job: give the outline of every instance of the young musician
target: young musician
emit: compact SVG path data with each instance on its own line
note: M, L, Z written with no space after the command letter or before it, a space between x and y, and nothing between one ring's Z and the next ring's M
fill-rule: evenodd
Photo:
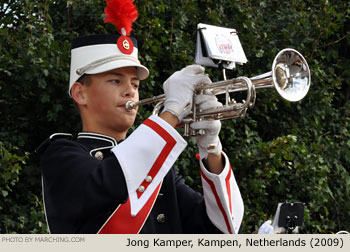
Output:
M72 41L69 94L79 109L82 121L82 132L74 139L71 134L60 133L54 134L39 146L38 151L41 157L44 203L48 226L51 233L238 233L243 217L243 202L228 159L222 148L218 135L221 127L220 121L204 121L192 123L191 128L206 130L206 134L196 138L200 156L199 170L201 174L204 196L189 188L177 173L173 165L187 144L174 128L190 111L193 92L198 83L211 83L202 66L196 65L188 66L172 75L165 81L163 86L166 99L163 112L158 116L151 116L127 137L127 131L133 125L138 109L129 111L125 107L126 101L139 101L140 82L149 76L148 69L139 63L136 39L130 36L131 24L137 17L137 11L130 1L109 0L106 9L106 21L115 23L120 34L106 35L94 35L79 37ZM207 93L195 100L200 109L214 108L221 105L213 94Z

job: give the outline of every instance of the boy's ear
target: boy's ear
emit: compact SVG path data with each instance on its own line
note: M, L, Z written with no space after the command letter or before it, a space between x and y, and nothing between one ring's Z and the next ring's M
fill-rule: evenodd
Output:
M85 90L86 92L86 86L79 82L75 82L72 87L71 90L71 95L72 97L78 105L86 105L87 101L87 96Z

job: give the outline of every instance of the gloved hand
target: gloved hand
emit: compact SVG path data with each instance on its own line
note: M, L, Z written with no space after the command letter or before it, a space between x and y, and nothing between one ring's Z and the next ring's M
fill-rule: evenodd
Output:
M208 76L204 73L205 69L199 65L191 65L186 67L181 70L174 73L164 82L163 87L166 98L164 105L164 111L168 111L177 116L180 121L189 114L191 110L192 104L193 93L196 85L202 83L208 84L212 82L211 81Z
M190 127L197 130L204 129L206 133L204 135L200 135L195 137L199 149L200 159L207 158L208 154L211 153L216 155L220 155L222 151L222 146L218 135L220 131L221 127L221 122L218 120L211 121L200 121L191 123ZM212 109L222 107L222 105L213 94L209 92L205 92L205 94L196 96L196 105L199 105L199 109L203 111L204 110Z
M260 226L260 227L258 231L258 234L274 234L274 230L272 224L271 226L272 221L270 220L266 221Z

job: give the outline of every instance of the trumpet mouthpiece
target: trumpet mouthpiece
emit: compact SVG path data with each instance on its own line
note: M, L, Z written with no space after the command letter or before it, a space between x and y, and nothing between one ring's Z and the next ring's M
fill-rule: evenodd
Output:
M128 110L136 109L135 108L137 105L137 103L132 101L127 101L125 105L125 108Z

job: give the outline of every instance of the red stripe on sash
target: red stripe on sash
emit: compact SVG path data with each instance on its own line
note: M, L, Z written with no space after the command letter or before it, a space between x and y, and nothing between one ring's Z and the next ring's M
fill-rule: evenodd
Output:
M140 231L150 212L151 211L160 189L161 182L152 194L150 198L136 216L131 216L130 198L126 203L120 205L106 222L103 226L98 233L101 234L135 234ZM173 149L177 142L168 132L155 122L149 119L148 119L143 122L143 124L149 127L153 130L160 136L161 136L166 143L164 147L151 168L148 175L154 178L157 174ZM145 180L140 184L144 187L145 191L151 183ZM139 199L143 193L138 191L136 192Z
M217 192L214 184L211 180L207 178L201 170L201 174L205 181L209 184L214 195L216 200L216 202L224 218L227 229L230 234L232 234L231 228L229 224L229 221L224 209Z
M162 183L160 183L149 199L143 207L136 216L131 216L130 199L125 203L120 205L103 226L97 234L136 234L140 231L150 212L151 211L160 189Z

